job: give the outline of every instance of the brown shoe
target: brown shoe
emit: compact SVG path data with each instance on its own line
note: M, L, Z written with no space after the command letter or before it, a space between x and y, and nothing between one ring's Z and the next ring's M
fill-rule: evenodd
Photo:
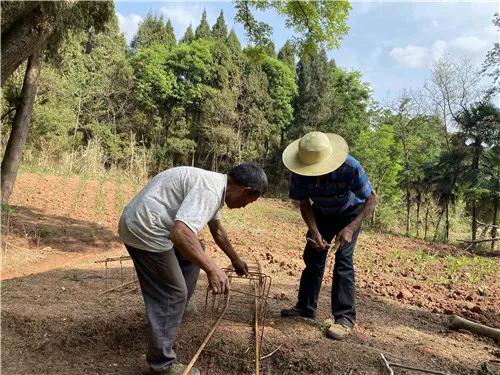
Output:
M350 335L352 328L346 325L345 325L338 323L333 323L328 329L326 333L327 337L337 340L341 340Z

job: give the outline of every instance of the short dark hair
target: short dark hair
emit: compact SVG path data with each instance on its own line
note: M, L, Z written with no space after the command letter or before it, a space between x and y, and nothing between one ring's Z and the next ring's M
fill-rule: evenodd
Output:
M244 187L251 187L254 191L259 193L259 195L263 195L266 191L268 186L268 182L266 174L262 168L262 167L257 164L253 163L244 163L234 167L230 170L228 174L234 181L237 184Z

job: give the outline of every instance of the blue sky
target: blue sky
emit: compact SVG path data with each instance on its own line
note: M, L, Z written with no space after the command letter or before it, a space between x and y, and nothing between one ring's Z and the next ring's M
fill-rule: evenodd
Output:
M422 87L430 72L430 68L435 60L444 54L455 56L468 56L480 66L487 52L500 37L492 23L494 13L500 11L498 2L439 2L421 1L415 2L353 1L348 21L350 32L343 40L340 49L328 51L329 57L335 59L338 66L348 70L359 70L362 74L363 80L371 85L375 99L383 104L387 103L404 89ZM132 38L140 22L150 10L171 20L177 37L181 38L190 22L195 29L199 23L203 9L207 10L209 22L212 26L222 8L228 28L234 27L243 45L247 44L243 28L234 21L235 10L232 2L208 1L178 1L148 2L116 1L116 12L120 22L120 27L129 42ZM267 22L273 26L273 39L277 48L281 47L287 39L293 35L293 30L284 28L284 19L270 10L262 13L257 13L258 19Z

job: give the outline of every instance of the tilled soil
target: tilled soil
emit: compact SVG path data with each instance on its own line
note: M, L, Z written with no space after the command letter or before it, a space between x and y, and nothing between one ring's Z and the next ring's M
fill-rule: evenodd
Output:
M326 269L317 323L281 318L278 311L294 304L301 270L304 227L296 208L288 202L264 199L243 210L223 210L224 223L235 246L247 259L258 258L265 273L272 277L262 355L281 348L262 362L262 372L268 374L349 374L373 374L384 373L379 353L384 353L395 362L456 374L474 374L483 362L500 358L500 351L495 342L466 333L447 330L447 314L456 314L500 328L500 306L498 260L469 258L454 247L386 234L366 232L360 237L356 251L358 324L349 338L341 342L329 340L322 332L321 322L329 317L330 307L331 257ZM135 288L102 293L108 289L133 278L131 263L125 260L121 273L117 262L105 273L103 264L94 261L126 254L115 234L116 224L122 208L136 189L126 184L23 173L19 176L11 202L13 207L2 215L2 370L7 374L144 374L148 372L145 358L147 325L140 293ZM252 307L241 302L215 334L197 363L203 374L254 374L253 355ZM188 362L208 331L214 316L204 312L206 281L202 272L195 296L198 311L185 317L177 346L178 359ZM229 262L205 232L208 253L223 267ZM398 369L395 374L411 373Z

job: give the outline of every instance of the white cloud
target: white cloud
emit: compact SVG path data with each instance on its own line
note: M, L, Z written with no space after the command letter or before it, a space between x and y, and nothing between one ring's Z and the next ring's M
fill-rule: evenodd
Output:
M465 52L475 52L484 49L489 44L485 41L475 36L469 36L467 37L460 37L452 39L449 43L450 48L455 48L463 50Z
M420 68L433 65L432 64L446 53L453 55L476 57L480 55L484 55L492 43L485 39L474 36L462 36L445 41L443 40L437 40L429 47L419 46L395 47L390 52L390 57L402 66L412 68Z
M178 37L182 36L189 24L192 24L194 31L200 22L203 10L206 9L209 24L212 25L216 17L212 17L212 13L210 10L199 4L188 3L182 3L184 4L176 3L170 3L161 7L160 12L164 15L166 19L170 19L174 27L175 32Z
M415 68L421 68L426 66L426 61L428 57L428 49L423 47L415 46L411 45L403 48L398 47L394 48L390 51L390 56L397 62L401 65L406 67Z
M448 43L442 40L437 40L433 45L431 48L431 54L434 61L438 60L439 58L445 54L448 48Z
M142 17L136 14L132 13L125 16L117 12L117 15L119 22L120 29L124 34L128 44L129 44L136 33L138 29L138 25L143 19Z

